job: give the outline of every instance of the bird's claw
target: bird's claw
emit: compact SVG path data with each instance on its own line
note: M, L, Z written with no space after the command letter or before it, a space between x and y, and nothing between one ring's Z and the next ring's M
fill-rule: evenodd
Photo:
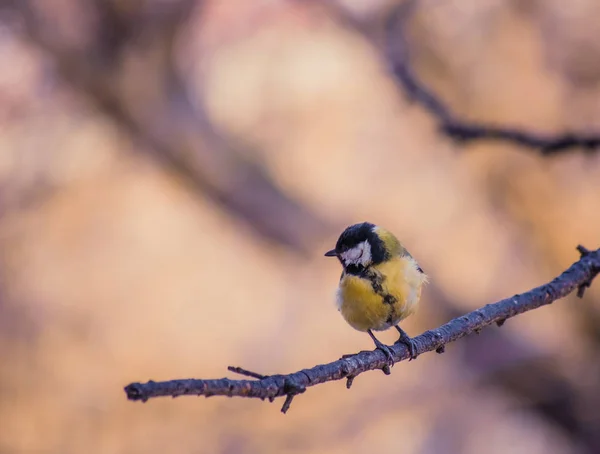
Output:
M402 343L408 348L409 352L409 361L416 359L418 355L416 343L413 340L399 325L395 325L395 327L400 334L399 339L394 344Z
M375 337L371 330L366 330L372 339L375 344L377 349L381 350L385 355L387 359L386 369L382 369L385 371L388 370L389 373L389 367L393 366L395 362L394 357L392 350L388 346L384 344Z
M395 363L392 350L386 345L382 343L380 343L375 347L378 349L382 351L385 355L388 361L389 368L390 367L392 367Z
M410 357L408 361L413 360L417 358L418 356L416 345L415 343L410 337L406 336L400 336L400 338L395 342L398 343L402 343L408 348Z

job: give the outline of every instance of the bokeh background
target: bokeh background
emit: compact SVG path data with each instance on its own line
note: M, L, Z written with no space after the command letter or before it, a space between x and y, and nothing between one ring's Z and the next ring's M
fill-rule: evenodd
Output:
M419 312L403 325L412 336L481 305L521 292L551 279L577 259L576 244L596 249L600 243L600 152L572 148L549 156L515 143L489 140L457 142L443 133L436 118L388 71L395 54L459 118L542 134L600 134L600 4L593 0L468 0L411 2L409 17L396 0L295 1L291 0L1 0L0 5L0 453L529 453L600 453L600 287L593 285L581 301L571 297L450 345L444 355L429 354L394 367L390 377L376 371L359 376L349 392L342 381L321 385L298 397L285 417L279 411L282 402L219 398L154 399L145 404L126 401L123 386L133 381L223 377L229 364L268 374L291 372L372 347L369 337L347 327L333 305L340 264L322 257L346 225L367 220L387 227L399 236L431 277ZM390 343L397 337L389 331L380 337Z

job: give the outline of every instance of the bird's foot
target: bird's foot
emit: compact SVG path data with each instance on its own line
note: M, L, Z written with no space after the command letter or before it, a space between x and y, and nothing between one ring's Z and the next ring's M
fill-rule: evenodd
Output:
M396 344L400 343L404 344L408 348L410 357L409 361L417 358L418 356L416 345L412 338L409 337L404 330L403 330L397 325L394 327L399 331L400 335L399 339L395 342Z
M389 367L392 367L395 363L392 350L386 345L381 342L376 338L371 330L367 330L368 333L374 342L376 346L376 349L378 349L382 351L385 355L388 361L388 363L386 367L389 373Z
M385 354L388 361L388 363L389 367L392 367L395 363L392 350L391 351L390 347L380 342L375 347L380 350Z

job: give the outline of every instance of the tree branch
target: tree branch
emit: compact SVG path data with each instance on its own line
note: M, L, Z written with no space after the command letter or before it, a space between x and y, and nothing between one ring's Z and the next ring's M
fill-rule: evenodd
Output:
M124 388L129 399L146 401L150 398L164 396L196 395L208 397L218 395L256 398L272 400L277 397L287 396L282 409L284 413L288 410L294 396L303 393L307 387L335 380L346 378L348 389L355 377L366 371L378 369L388 372L386 356L379 350L359 352L328 364L319 365L290 374L266 376L240 368L228 368L243 375L258 378L257 380L205 379L185 379L160 382L132 383ZM526 292L483 307L453 320L435 329L427 331L414 339L419 354L431 351L443 352L444 346L494 323L500 326L509 318L551 303L577 290L580 297L600 271L600 250L590 251L581 246L577 246L582 257L559 276L548 283ZM397 362L409 358L409 352L403 344L395 344L391 349Z
M390 70L397 84L401 86L410 99L419 103L431 114L437 119L441 131L448 136L463 143L481 140L493 140L507 142L538 150L544 155L549 155L568 151L574 148L580 148L588 152L596 151L600 146L600 135L570 132L558 134L546 134L536 133L514 127L501 126L483 122L469 121L460 118L429 88L422 82L412 69L410 64L409 47L405 36L408 19L416 7L416 0L408 0L401 3L390 16L385 27L385 56L390 66Z
M32 0L5 0L0 6L20 19L25 36L54 60L58 74L74 89L83 95L141 145L135 149L149 154L166 168L182 178L193 189L212 200L247 223L254 231L264 237L304 254L310 244L330 231L330 222L304 204L287 194L274 180L266 168L252 157L253 153L247 147L235 146L218 132L210 117L202 98L193 95L176 62L177 40L195 8L202 8L204 4L195 0L177 0L160 4L134 3L131 8L121 8L116 0L95 0L85 6L91 8L90 15L94 15L96 26L90 28L87 38L75 44L64 39L64 33L54 24L51 14Z

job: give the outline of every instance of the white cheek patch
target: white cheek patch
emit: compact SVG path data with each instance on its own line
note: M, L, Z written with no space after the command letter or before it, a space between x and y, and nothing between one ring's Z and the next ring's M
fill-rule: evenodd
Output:
M359 245L355 247L346 251L341 254L342 259L347 263L355 263L361 256L363 252L363 248Z
M340 254L343 261L346 265L351 264L360 264L364 266L370 264L372 260L370 243L366 240L353 248Z
M364 244L364 247L363 252L361 258L361 263L364 267L372 262L372 258L371 247L369 242L365 240L362 244Z

